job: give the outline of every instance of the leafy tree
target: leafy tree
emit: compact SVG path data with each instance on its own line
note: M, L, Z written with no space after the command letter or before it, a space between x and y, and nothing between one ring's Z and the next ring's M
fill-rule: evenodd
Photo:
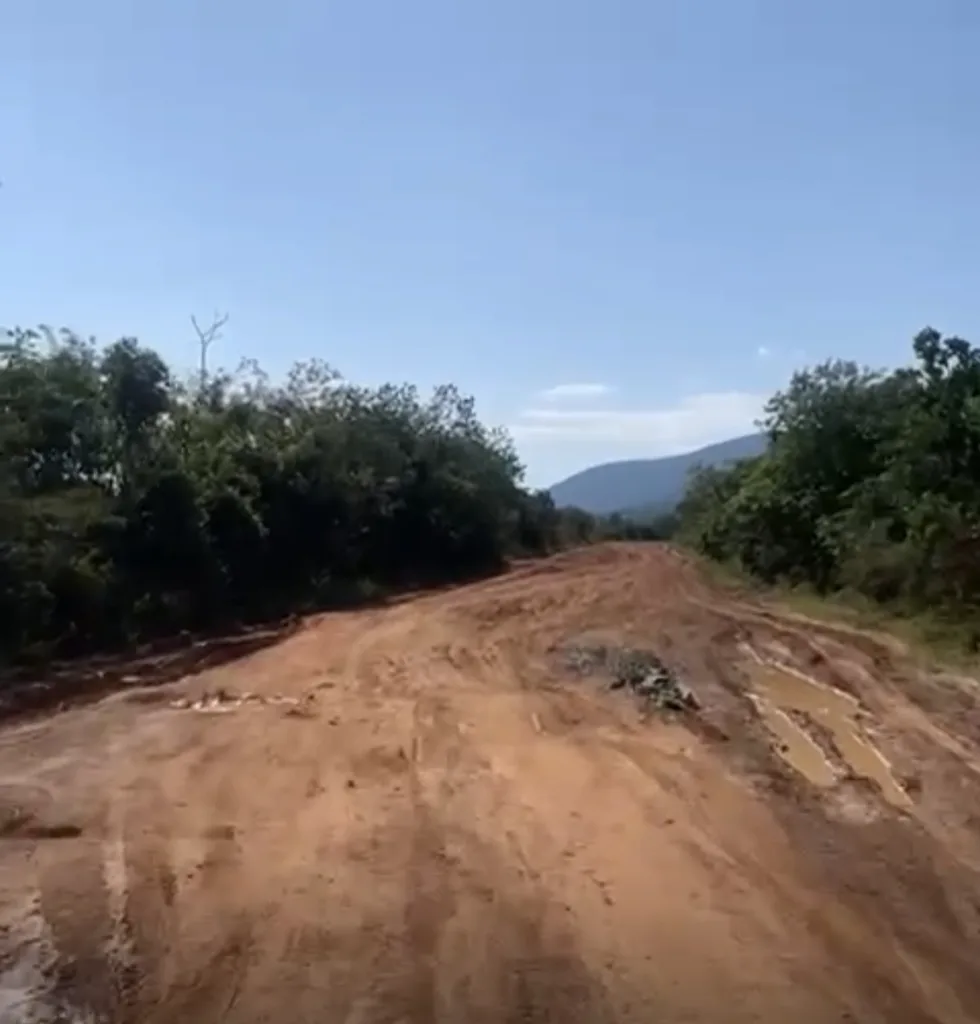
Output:
M320 360L297 364L278 386L251 363L233 373L208 369L187 384L179 381L159 355L127 337L102 350L92 341L45 329L10 331L0 343L0 622L0 658L7 660L77 653L167 632L196 629L375 594L394 587L457 578L500 569L510 557L540 554L601 535L592 516L556 510L549 496L522 488L523 471L509 437L480 423L473 400L449 385L423 399L412 386L355 387Z
M825 591L852 589L879 601L898 602L909 608L941 608L960 619L972 616L980 605L980 351L964 340L926 328L913 340L914 365L886 373L835 360L794 375L788 387L768 402L763 423L771 441L766 455L724 470L703 470L693 477L679 512L682 536L712 558L736 561L750 572L770 581L808 582Z

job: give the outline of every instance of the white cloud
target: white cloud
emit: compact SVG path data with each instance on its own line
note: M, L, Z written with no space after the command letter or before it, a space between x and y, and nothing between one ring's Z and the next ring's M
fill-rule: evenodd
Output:
M759 346L756 353L759 358L767 358L771 354L771 350L766 346Z
M596 398L610 394L614 389L609 385L602 383L568 383L554 386L539 393L539 397L546 401L558 401L582 398Z
M633 410L530 408L520 414L510 428L512 435L520 441L591 442L611 443L639 450L650 456L675 454L753 431L767 399L766 395L734 391L691 395L666 408Z

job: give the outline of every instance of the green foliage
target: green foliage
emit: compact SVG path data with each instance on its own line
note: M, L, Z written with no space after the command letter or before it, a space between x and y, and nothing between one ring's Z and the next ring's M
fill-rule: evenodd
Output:
M127 337L104 350L67 332L12 331L0 340L0 623L0 659L72 654L156 634L210 626L376 595L395 587L456 579L500 569L509 557L534 555L598 538L596 522L584 513L558 511L548 495L522 489L522 467L508 437L479 423L472 400L445 386L424 401L412 387L360 388L344 383L333 369L318 361L297 365L279 387L249 364L236 373L212 373L191 389L180 384L160 356Z
M592 535L602 540L651 541L663 541L671 539L675 534L678 524L676 515L672 512L654 512L644 518L618 513L596 520Z
M768 403L763 424L771 441L766 454L723 470L705 470L694 474L679 510L681 536L713 559L734 562L767 582L808 583L821 592L850 591L913 611L926 610L965 620L980 610L980 351L961 339L926 329L914 339L915 366L886 373L861 369L851 363L832 362L795 374L788 387Z

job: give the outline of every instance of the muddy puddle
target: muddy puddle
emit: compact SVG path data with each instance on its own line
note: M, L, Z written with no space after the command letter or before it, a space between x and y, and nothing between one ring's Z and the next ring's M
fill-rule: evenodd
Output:
M852 774L869 779L877 785L887 801L898 807L908 808L912 801L894 777L886 759L863 734L859 721L860 703L852 695L826 685L788 666L764 660L754 651L749 651L753 658L748 668L753 691L752 698L760 714L775 737L780 757L816 786L830 787L838 780L839 772L804 723L807 719L815 724L830 740L836 753Z

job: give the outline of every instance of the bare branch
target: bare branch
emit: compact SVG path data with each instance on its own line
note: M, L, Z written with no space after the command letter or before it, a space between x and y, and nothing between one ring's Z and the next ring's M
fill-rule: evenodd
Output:
M216 311L208 328L200 327L195 315L191 315L190 319L198 339L200 351L200 386L203 392L207 381L207 355L212 344L221 337L221 330L229 318L229 314L220 315Z

